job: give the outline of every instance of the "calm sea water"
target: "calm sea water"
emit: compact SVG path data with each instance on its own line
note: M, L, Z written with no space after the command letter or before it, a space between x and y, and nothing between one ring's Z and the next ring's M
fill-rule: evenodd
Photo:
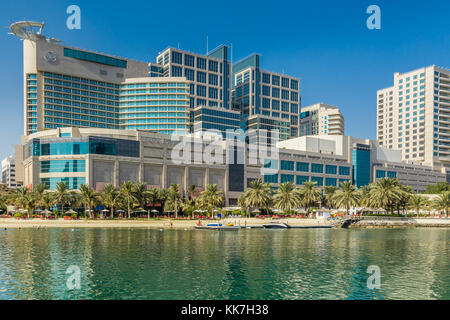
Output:
M56 229L16 229L0 230L0 299L450 299L450 229L390 229L350 230L340 229L242 230L238 232L226 232L190 230L112 229ZM81 289L68 290L66 283L69 275L65 272L70 265L80 266ZM367 289L367 268L371 265L379 266L381 273L381 289Z

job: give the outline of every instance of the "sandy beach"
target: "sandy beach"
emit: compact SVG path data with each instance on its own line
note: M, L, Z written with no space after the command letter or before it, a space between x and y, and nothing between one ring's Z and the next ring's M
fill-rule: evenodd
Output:
M192 228L197 225L198 220L151 219L147 220L83 220L66 220L62 219L52 220L46 220L37 218L29 219L2 218L0 221L0 229L9 228L148 228L181 229ZM223 224L230 222L237 226L260 226L271 221L285 222L292 226L310 226L331 225L330 221L311 219L290 218L273 220L271 219L244 218L232 218L228 219L224 219L220 221ZM210 220L202 220L202 225L215 222L219 222L219 220L212 221Z

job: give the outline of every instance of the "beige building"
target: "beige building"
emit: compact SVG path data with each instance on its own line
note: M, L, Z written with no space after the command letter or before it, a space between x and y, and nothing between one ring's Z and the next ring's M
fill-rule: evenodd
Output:
M404 73L394 73L394 86L377 91L377 139L380 145L390 149L402 150L402 159L409 162L420 163L435 167L450 167L450 70L434 66L431 66Z
M338 107L322 103L318 103L313 105L303 108L300 117L300 136L311 135L344 135L344 118Z
M15 23L10 26L12 32L23 40L24 108L24 134L27 135L45 129L52 129L67 126L107 128L115 129L119 128L119 96L120 84L127 78L148 77L148 64L143 62L111 56L91 51L77 49L61 44L59 40L42 36L43 23L25 21Z

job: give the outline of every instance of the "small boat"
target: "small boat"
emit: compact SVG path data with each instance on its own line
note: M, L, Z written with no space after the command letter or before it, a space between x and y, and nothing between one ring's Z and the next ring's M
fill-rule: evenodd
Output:
M271 222L267 224L264 224L263 226L264 228L269 229L286 229L291 227L286 223L276 222Z

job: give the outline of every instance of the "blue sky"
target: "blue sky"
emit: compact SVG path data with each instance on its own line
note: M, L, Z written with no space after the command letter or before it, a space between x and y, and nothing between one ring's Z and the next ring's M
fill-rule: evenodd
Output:
M233 44L232 59L236 61L252 53L260 53L262 68L295 76L301 79L302 107L321 102L339 106L344 113L347 135L376 139L376 90L393 85L393 72L404 72L433 64L450 68L450 0L409 1L399 0L383 1L379 0L361 1L342 0L314 1L194 1L139 1L129 0L125 2L72 0L68 1L20 1L2 0L0 4L0 67L2 71L0 79L0 158L13 153L13 145L18 143L23 132L22 44L15 36L9 35L7 27L13 22L21 20L45 21L44 34L64 41L67 45L149 62L155 60L157 54L169 45L200 53L206 52L206 36L209 38L209 50L221 44ZM81 9L81 30L67 30L66 25L66 7L76 3ZM381 30L370 30L366 28L367 6L377 4L381 9Z

